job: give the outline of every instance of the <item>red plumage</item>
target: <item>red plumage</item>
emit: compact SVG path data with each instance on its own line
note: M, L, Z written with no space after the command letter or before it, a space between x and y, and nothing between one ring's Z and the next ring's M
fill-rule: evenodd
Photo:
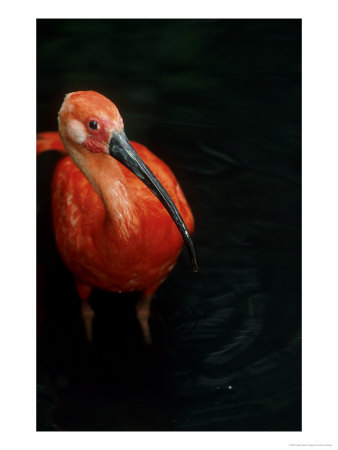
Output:
M139 318L146 341L150 340L148 322L151 296L173 268L183 245L183 239L176 225L161 202L140 179L105 150L112 131L123 122L114 104L99 94L90 91L68 95L59 114L60 131L63 136L64 145L57 131L38 134L37 153L50 149L65 151L64 144L76 163L77 167L70 156L66 156L57 163L52 184L52 206L54 230L58 249L65 264L73 274L80 297L84 300L88 298L93 287L116 292L142 291L143 295L137 308ZM130 142L133 148L164 187L179 211L190 233L194 231L194 220L191 210L175 177L167 165L141 144ZM87 125L88 121L97 119L101 133L91 133ZM77 101L70 103L74 94Z

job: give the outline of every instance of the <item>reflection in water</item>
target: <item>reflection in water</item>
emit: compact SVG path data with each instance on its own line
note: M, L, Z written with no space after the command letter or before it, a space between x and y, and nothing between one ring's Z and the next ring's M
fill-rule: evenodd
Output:
M178 264L155 297L152 325L156 343L151 349L143 346L134 314L135 295L116 295L95 291L91 300L96 312L94 346L84 345L77 300L71 278L61 263L54 247L49 214L49 183L57 155L40 155L38 162L38 296L41 321L38 349L38 429L99 430L300 430L300 98L300 21L294 20L102 20L77 20L45 21L38 22L38 131L56 129L56 114L66 92L85 89L97 90L117 103L125 122L126 133L131 139L142 142L170 165L181 184L196 218L195 242L201 269L199 274L192 273L187 255L183 252Z

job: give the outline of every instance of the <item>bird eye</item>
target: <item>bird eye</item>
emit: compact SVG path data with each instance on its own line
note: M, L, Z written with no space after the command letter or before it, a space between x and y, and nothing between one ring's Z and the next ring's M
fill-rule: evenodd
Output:
M97 130L98 128L98 123L96 121L92 120L89 122L89 127L94 130Z

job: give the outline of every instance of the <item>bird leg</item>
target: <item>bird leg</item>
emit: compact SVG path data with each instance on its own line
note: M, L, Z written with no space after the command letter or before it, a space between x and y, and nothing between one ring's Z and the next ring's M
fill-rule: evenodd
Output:
M93 340L93 321L95 314L95 313L90 304L89 299L86 299L81 301L81 314L83 322L84 323L87 342L91 343Z
M92 289L92 287L83 284L76 281L76 286L78 294L81 299L81 316L84 324L87 342L91 343L93 340L93 334L92 330L93 326L93 321L95 313L90 304L89 299Z
M149 325L150 312L151 306L151 302L153 295L156 290L158 286L156 286L147 290L143 292L141 297L136 305L136 313L143 335L145 344L151 344L152 342L151 333Z

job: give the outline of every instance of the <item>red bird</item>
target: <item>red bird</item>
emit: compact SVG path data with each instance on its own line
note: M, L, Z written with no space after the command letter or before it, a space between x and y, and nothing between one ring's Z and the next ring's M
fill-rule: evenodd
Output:
M67 94L58 115L59 133L54 132L38 134L37 153L50 149L66 150L70 154L58 162L52 184L52 203L53 223L57 246L64 262L73 274L79 296L82 300L82 315L85 321L87 336L91 340L91 325L93 314L88 299L93 287L115 292L141 291L142 295L136 306L137 315L146 343L152 342L148 321L152 296L174 267L184 242L189 250L194 270L198 271L198 264L190 234L194 229L194 220L189 206L175 177L167 165L141 144L129 142L124 132L123 121L116 106L105 97L95 91L81 91Z

